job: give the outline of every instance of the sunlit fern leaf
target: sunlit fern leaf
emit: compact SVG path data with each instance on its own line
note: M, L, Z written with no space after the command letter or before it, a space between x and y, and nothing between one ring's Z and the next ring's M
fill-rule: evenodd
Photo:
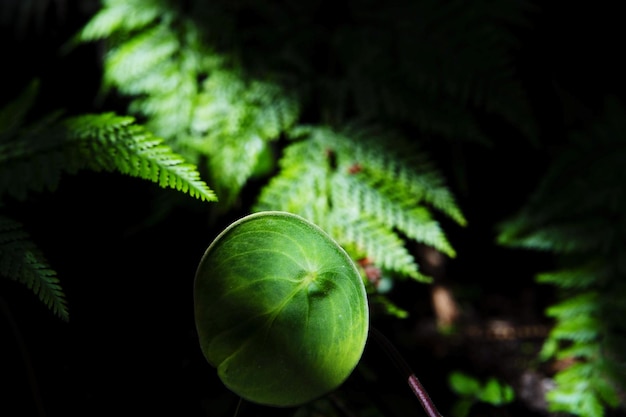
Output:
M343 210L356 216L360 213L366 213L390 230L397 229L413 240L431 246L453 258L456 253L449 243L438 222L434 220L427 208L407 203L415 200L407 196L398 198L393 189L386 189L375 183L371 185L366 174L355 174L351 176L335 176L332 186L333 202Z
M47 261L24 230L21 224L7 217L0 215L0 275L19 282L27 286L55 314L67 321L69 317L65 297L54 270L49 266Z
M116 171L155 182L164 187L173 188L205 201L214 201L216 197L210 188L200 178L195 166L185 162L181 156L175 153L159 139L134 122L134 118L117 116L112 114L78 116L59 121L51 125L46 124L45 129L37 124L20 132L8 141L0 144L0 195L7 193L23 200L29 190L38 191L45 189L54 190L58 183L62 172L75 173L80 169L84 169Z
M199 173L194 165L185 162L184 158L173 152L171 148L163 143L162 139L156 137L139 125L135 124L133 118L108 114L83 115L68 119L64 123L67 133L67 142L76 144L76 148L91 169L101 169L115 171L154 182L165 188L173 188L205 201L216 201L216 196L200 177Z
M361 253L375 260L376 264L385 269L425 282L430 282L430 278L420 273L414 259L407 249L403 240L392 230L380 223L363 215L359 217L349 217L347 213L337 210L333 217L333 224L326 227L336 233L338 241L345 246L353 246Z
M431 213L432 209L441 211L463 224L465 220L440 176L429 161L426 155L393 135L380 132L347 130L339 133L327 128L301 126L293 130L293 135L297 140L287 147L279 163L281 170L262 191L254 210L287 210L301 215L317 223L326 230L355 257L369 257L379 266L396 274L421 280L429 280L419 272L416 262L407 249L405 237L431 246L453 256L454 251Z
M269 147L268 142L279 138L282 132L296 122L299 112L298 103L294 96L286 93L272 83L255 80L246 80L229 71L215 70L204 83L202 90L197 99L191 126L192 130L185 143L208 157L209 171L213 180L224 199L235 196L248 179L252 177L260 156Z
M325 129L314 130L311 136L336 154L337 174L347 176L359 174L361 178L380 190L388 190L400 199L407 199L408 206L420 203L426 203L461 225L466 225L466 220L457 205L452 193L446 185L443 177L431 161L427 153L416 147L414 143L392 132L373 128L363 128L351 126L338 133Z

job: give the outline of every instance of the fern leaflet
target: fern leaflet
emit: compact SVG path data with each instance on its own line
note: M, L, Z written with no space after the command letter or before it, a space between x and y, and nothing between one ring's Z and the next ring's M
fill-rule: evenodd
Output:
M5 216L0 215L0 274L23 284L33 291L45 305L66 322L69 318L65 297L55 272L48 264L46 260L31 240L21 224Z

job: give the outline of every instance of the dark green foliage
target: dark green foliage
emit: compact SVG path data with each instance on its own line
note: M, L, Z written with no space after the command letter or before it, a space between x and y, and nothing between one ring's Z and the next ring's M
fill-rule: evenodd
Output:
M450 387L459 397L452 408L451 413L454 417L464 417L468 416L473 405L479 402L483 402L497 406L501 406L514 401L515 395L512 387L504 383L493 377L489 377L484 383L474 377L460 371L452 371L448 377L448 383Z
M11 219L0 215L0 275L22 283L32 290L47 307L64 320L68 320L69 316L64 295L55 272L51 267L24 230L22 225Z
M36 97L38 84L36 80L15 100L0 110L0 198L4 200L11 197L22 200L27 198L30 192L55 191L63 173L75 174L82 169L117 172L157 183L162 187L172 188L205 201L214 201L217 197L200 178L195 166L187 163L160 139L154 136L127 116L123 117L110 113L86 115L64 118L58 112L37 121L26 122L28 113ZM2 216L0 231L2 235L0 251L0 274L26 284L47 305L62 318L67 319L68 315L63 295L55 273L18 222Z
M554 252L558 257L560 268L537 276L538 282L553 285L560 289L560 302L547 309L547 315L555 319L555 325L541 352L544 359L573 359L575 364L557 373L556 378L557 387L547 395L552 411L564 411L585 417L598 417L604 415L604 405L617 406L619 390L626 388L625 328L623 318L626 313L626 263L626 198L624 162L626 158L625 121L626 111L621 103L611 99L607 104L604 116L588 129L572 135L571 141L555 161L527 205L516 216L503 226L499 238L502 244Z

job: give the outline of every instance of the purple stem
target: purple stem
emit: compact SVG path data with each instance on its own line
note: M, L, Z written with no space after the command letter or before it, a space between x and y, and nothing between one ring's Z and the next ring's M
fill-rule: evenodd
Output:
M413 372L408 364L392 343L381 333L376 329L370 326L370 333L389 357L390 357L396 367L404 374L407 379L407 382L411 390L420 402L428 417L442 417L427 392Z

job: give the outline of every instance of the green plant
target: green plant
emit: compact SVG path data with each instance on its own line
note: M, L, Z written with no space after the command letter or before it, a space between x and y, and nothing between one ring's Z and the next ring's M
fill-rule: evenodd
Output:
M526 206L515 216L501 225L499 242L505 245L547 251L555 254L557 266L556 270L537 274L537 282L552 285L558 289L558 301L547 309L546 314L555 320L555 325L545 343L541 356L544 360L554 359L571 361L571 365L557 372L555 378L556 386L547 396L551 411L562 411L585 417L603 417L606 405L614 407L620 405L619 392L626 387L626 343L624 322L626 289L625 281L626 237L626 202L624 166L626 155L626 142L623 136L626 130L624 106L614 99L608 101L603 115L588 128L571 135L571 139L556 159Z
M475 13L466 15L460 2L448 8L426 2L416 7L405 4L402 12L439 19L444 15L471 27L466 19L479 21L485 31L475 31L473 43L446 32L450 48L463 48L460 44L497 51L491 59L475 59L471 53L455 54L455 59L464 59L473 72L458 73L458 62L444 64L449 77L440 80L442 56L436 47L400 55L399 71L391 70L385 60L372 60L370 55L402 46L408 37L425 37L408 26L391 38L376 36L378 26L356 10L348 12L362 26L342 28L330 39L315 37L321 29L309 12L317 5L305 2L297 10L282 4L266 8L249 1L235 4L192 2L183 7L173 2L150 0L108 0L75 38L75 45L100 40L105 50L103 94L118 91L129 99L128 111L145 119L147 126L201 170L220 198L219 211L224 212L241 202L241 191L252 182L256 195L252 211L280 210L296 213L321 226L348 251L355 261L367 260L389 280L408 277L427 282L407 244L411 241L429 245L452 257L456 254L438 222L442 215L463 226L467 223L452 193L428 152L417 144L434 138L455 141L471 138L487 141L485 133L478 130L479 119L490 112L527 128L533 124L516 119L526 108L525 100L507 70L512 39L488 34L504 24L523 21L523 8L495 9L476 4ZM406 317L409 312L394 304L377 288L378 278L366 284L373 301L398 317ZM339 65L326 67L305 45L320 41ZM380 24L393 24L396 11L381 6ZM371 37L377 41L368 45L367 50L355 49L354 37ZM238 22L250 15L264 16L249 26L240 27ZM272 32L291 29L278 48ZM389 125L411 125L411 135ZM250 36L254 36L255 48L243 48ZM452 114L457 117L453 123L441 122ZM306 66L320 69L312 76ZM413 85L415 72L420 72L419 82Z
M212 190L200 178L195 166L188 164L159 139L133 121L132 117L116 115L112 113L82 115L63 118L61 112L55 112L39 120L29 121L27 116L36 99L39 82L35 80L20 96L0 109L0 208L11 203L11 199L25 200L32 192L55 191L63 173L76 174L81 170L104 171L116 172L154 182L163 187L169 187L205 201L215 201L216 197ZM68 315L66 301L55 271L48 263L20 222L10 217L0 214L0 275L21 282L30 288L55 314L67 321Z
M203 257L197 272L194 293L197 328L202 349L209 362L218 369L220 377L228 387L246 399L271 405L288 406L307 402L337 387L352 372L363 351L368 329L368 308L364 285L356 268L346 253L320 229L299 217L286 213L264 212L248 216L232 224L214 240Z
M233 205L246 182L256 174L272 141L279 139L281 133L293 125L299 114L299 104L294 93L290 93L270 78L249 78L228 55L217 51L206 39L201 29L182 8L172 2L157 0L135 0L129 1L107 0L99 11L78 34L74 42L80 43L104 40L107 52L104 64L103 95L114 88L131 99L129 111L146 119L146 127L157 135L166 139L169 145L196 165L206 167L203 172L220 197L220 207L224 211Z
M287 212L268 211L249 215L231 224L213 241L203 256L197 271L194 287L195 316L200 345L207 360L216 368L221 379L228 388L247 400L273 406L295 406L311 401L337 388L351 373L361 358L368 333L369 317L367 297L362 279L348 254L323 230L301 217ZM406 375L409 385L430 417L440 416L418 380L387 339L377 331L372 330L374 337Z
M488 378L484 383L474 377L459 371L454 371L448 375L449 386L460 397L453 407L451 412L454 417L466 417L475 403L482 402L496 406L500 406L509 403L514 400L515 395L512 387L499 381L493 377Z
M414 305L394 305L379 282L397 284L405 277L428 283L414 250L416 243L425 244L453 258L458 253L443 224L466 225L466 219L440 162L458 176L457 190L471 177L464 164L465 151L477 144L495 144L489 158L499 159L498 146L518 134L531 141L536 139L534 110L529 107L515 58L532 16L528 2L464 1L329 2L301 1L296 8L288 2L132 0L105 0L69 46L77 48L99 41L103 68L102 94L97 104L118 112L63 117L59 112L42 118L26 118L30 92L7 106L2 113L0 197L3 207L56 186L63 173L75 174L84 169L120 172L181 190L178 199L189 195L221 203L208 205L213 224L239 212L282 210L297 214L322 227L352 258L363 280L370 304L398 317L407 317ZM552 409L593 417L603 414L605 405L619 405L623 370L623 305L623 177L619 162L624 153L620 137L622 111L617 106L589 137L613 136L594 145L577 139L564 148L537 195L500 234L501 244L537 248L557 254L558 270L539 275L537 280L559 288L559 302L546 311L557 323L541 354L545 360L567 360L575 364L555 376L558 386L549 396ZM0 273L29 286L57 314L67 319L67 307L55 273L17 218L0 214ZM35 0L3 7L2 22L28 33L27 21L43 22L66 2ZM471 218L481 217L500 202L479 197Z

